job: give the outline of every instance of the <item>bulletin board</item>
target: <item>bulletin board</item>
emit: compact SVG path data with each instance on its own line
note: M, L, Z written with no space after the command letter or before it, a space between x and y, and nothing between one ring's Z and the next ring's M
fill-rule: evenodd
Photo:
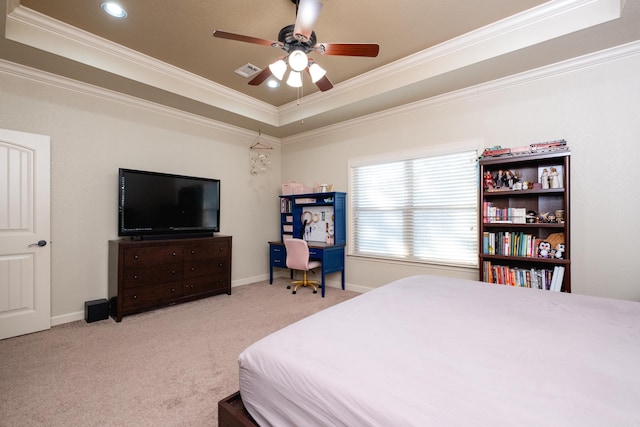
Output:
M304 229L303 239L309 242L333 243L334 237L334 206L310 206L304 208L302 214L301 219Z

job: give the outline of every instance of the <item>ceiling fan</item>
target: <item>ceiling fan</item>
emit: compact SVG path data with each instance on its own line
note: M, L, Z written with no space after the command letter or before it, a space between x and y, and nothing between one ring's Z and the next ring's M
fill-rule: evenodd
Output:
M291 70L287 82L288 86L298 87L302 86L302 79L301 72L307 70L312 80L322 92L330 89L334 86L326 76L326 71L321 68L313 58L308 57L309 53L315 52L324 55L347 56L376 57L379 52L379 45L368 43L317 43L316 35L313 28L318 18L322 4L317 0L291 0L296 6L296 23L284 27L279 32L277 41L274 41L217 30L213 32L214 37L280 48L287 53L257 74L248 84L258 86L273 75L279 80L282 80L287 69L287 62Z

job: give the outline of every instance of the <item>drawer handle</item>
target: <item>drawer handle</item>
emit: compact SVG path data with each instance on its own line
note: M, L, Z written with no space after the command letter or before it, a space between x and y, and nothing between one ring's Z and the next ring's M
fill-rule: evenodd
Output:
M191 254L195 254L195 251L193 250L191 250Z
M138 278L138 275L134 275L133 278L135 280L139 279Z
M134 259L137 260L139 259L139 256L138 255L134 255Z
M224 248L220 247L222 248L219 248L219 251L222 251L220 252L224 251Z
M175 288L171 288L171 292L176 292Z
M224 267L224 264L222 263L219 264L220 267Z
M137 295L133 295L133 297L132 297L134 300L137 299Z
M177 271L173 270L172 269L171 274L175 275L177 273L175 272Z
M176 252L172 252L172 256L176 256Z
M191 267L191 270L192 272L196 270L195 269L194 267Z

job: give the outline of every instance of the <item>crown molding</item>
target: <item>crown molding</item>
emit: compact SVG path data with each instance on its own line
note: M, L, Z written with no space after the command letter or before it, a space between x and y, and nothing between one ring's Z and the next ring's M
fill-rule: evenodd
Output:
M427 109L471 98L485 95L489 93L554 77L611 62L622 60L628 57L640 55L640 40L630 43L557 63L547 66L451 92L376 113L288 137L281 138L281 142L283 146L302 142L324 136L328 136L357 127L365 127L387 119L391 119L410 114L422 113Z
M311 131L280 139L263 134L262 138L274 145L286 145L305 142L310 139L333 134L353 128L367 126L383 120L423 111L427 109L505 89L607 63L624 59L628 57L640 55L640 40L620 46L515 75L459 90L427 99ZM148 111L184 120L195 124L209 127L216 130L244 136L255 139L255 131L234 126L162 105L71 79L0 59L0 73L96 97L106 101L118 103Z
M23 65L0 59L0 75L6 75L19 78L65 90L74 92L93 97L109 102L116 103L181 120L197 125L207 127L214 130L255 139L256 131L235 126L170 107L132 96L50 73ZM272 145L280 145L280 139L264 134L261 137Z

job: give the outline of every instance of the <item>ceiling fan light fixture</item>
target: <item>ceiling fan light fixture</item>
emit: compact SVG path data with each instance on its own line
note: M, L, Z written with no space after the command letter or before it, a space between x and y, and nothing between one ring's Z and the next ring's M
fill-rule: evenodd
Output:
M326 75L326 70L325 70L315 62L310 65L309 69L309 73L311 77L313 83L317 83L320 79Z
M282 80L286 71L287 67L286 63L281 59L280 59L275 62L269 65L269 68L272 73L278 80Z
M300 73L300 72L295 71L291 71L287 80L287 85L298 88L302 86L302 77Z
M293 71L299 72L303 71L308 65L308 59L306 54L301 50L294 50L289 56L288 61L290 66Z

